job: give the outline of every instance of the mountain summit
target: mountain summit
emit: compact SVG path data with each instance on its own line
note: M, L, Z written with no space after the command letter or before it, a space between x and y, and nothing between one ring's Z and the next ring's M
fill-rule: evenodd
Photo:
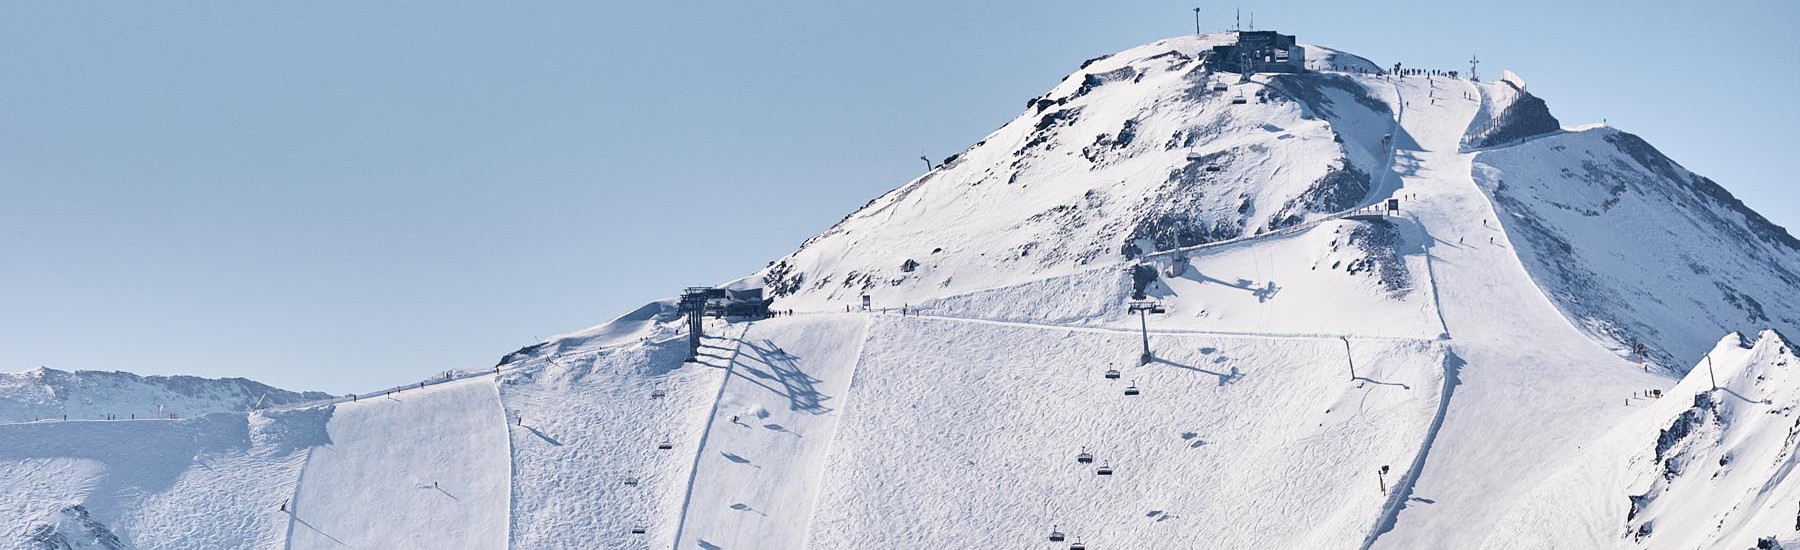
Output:
M1639 138L1602 125L1566 128L1517 74L1480 82L1451 71L1390 66L1272 32L1182 36L1092 59L981 141L849 215L787 256L724 287L761 290L774 317L694 317L711 301L756 294L702 290L507 354L492 370L462 372L390 390L182 420L0 424L0 524L40 548L1591 548L1800 545L1789 481L1798 363L1782 334L1800 333L1800 242Z

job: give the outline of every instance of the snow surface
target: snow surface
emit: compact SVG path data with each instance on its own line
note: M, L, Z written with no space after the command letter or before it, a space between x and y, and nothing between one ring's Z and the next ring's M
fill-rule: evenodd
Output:
M1349 354L1337 338L1249 338L1157 334L1151 339L1159 361L1137 365L1138 335L1129 331L1084 330L937 319L882 317L872 326L826 477L829 481L813 527L812 548L875 548L897 541L932 541L935 546L962 548L1027 548L1047 535L1053 526L1096 547L1273 547L1326 548L1355 546L1386 504L1376 473L1380 465L1393 465L1396 477L1413 459L1437 409L1443 354L1432 341L1352 341ZM1084 448L1095 456L1095 464L1078 464L1075 458ZM1348 359L1355 359L1362 383L1350 382ZM1094 474L1100 464L1117 469L1111 477ZM1116 381L1101 376L1109 367L1123 371ZM1124 396L1127 385L1137 385L1142 395Z
M845 398L864 342L865 319L843 316L778 319L756 323L746 331L708 423L713 427L698 450L696 470L684 512L679 547L762 548L800 548L806 544L828 455L838 443L836 429L847 408L856 406Z
M505 419L493 381L474 379L427 387L413 392L337 405L326 431L331 443L312 447L290 506L287 548L416 548L420 549L499 548L507 545L508 517L494 512L509 509L511 470L505 434Z

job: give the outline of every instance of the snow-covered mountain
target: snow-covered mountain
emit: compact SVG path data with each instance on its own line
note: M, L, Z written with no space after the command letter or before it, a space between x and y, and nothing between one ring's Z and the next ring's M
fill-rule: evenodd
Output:
M686 322L670 300L505 355L497 367L364 394L247 410L241 399L217 399L176 420L77 421L140 392L63 391L88 408L65 421L0 423L0 540L30 548L883 548L917 544L952 548L1422 548L1671 548L1800 545L1800 486L1788 481L1796 425L1794 352L1778 334L1800 334L1800 248L1793 237L1629 133L1599 126L1565 128L1515 74L1490 83L1425 74L1386 75L1360 56L1304 45L1309 72L1248 75L1222 71L1210 52L1238 37L1220 33L1164 40L1090 61L978 144L864 206L785 257L728 285L765 288L786 316L754 321L709 319L698 359L686 362ZM1154 299L1164 310L1143 319L1126 308L1134 299Z
M275 388L242 378L208 379L189 376L141 376L125 372L81 371L70 372L42 367L21 373L0 373L0 422L17 422L44 419L94 420L107 418L144 419L191 416L214 412L245 412L254 408L325 399L332 396L319 392L294 392Z
M1635 412L1573 458L1543 473L1547 478L1526 505L1510 512L1487 546L1491 548L1631 546L1661 548L1767 548L1792 545L1799 520L1800 485L1789 481L1794 472L1800 424L1793 415L1800 402L1800 360L1788 340L1772 329L1747 342L1735 332L1722 340L1678 384L1657 394L1649 388L1626 399Z

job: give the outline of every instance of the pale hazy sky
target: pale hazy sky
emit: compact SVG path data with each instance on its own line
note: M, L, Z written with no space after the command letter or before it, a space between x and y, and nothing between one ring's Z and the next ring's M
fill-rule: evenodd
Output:
M344 392L389 386L453 367L490 367L502 354L551 334L590 326L687 286L735 279L782 255L869 199L919 174L921 151L940 159L981 138L1090 57L1192 31L1192 2L600 2L381 2L310 1L0 2L0 372L50 367L249 377L287 388ZM1800 2L1545 1L1473 2L1347 2L1339 1L1242 2L1259 25L1388 63L1460 69L1478 53L1489 76L1507 67L1523 75L1566 125L1601 120L1640 135L1686 166L1712 178L1779 225L1800 226L1795 170L1800 114ZM1205 3L1205 27L1227 28L1233 4Z

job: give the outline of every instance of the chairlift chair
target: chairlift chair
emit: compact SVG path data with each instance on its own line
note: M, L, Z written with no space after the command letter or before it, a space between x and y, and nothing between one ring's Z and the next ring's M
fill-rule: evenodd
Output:
M642 526L635 526L630 529L630 534L637 535L643 535L647 533L647 528Z
M1080 542L1076 542L1070 546L1070 550L1087 550L1086 545Z
M1053 529L1049 536L1049 541L1054 542L1060 542L1065 540L1065 535L1061 532L1056 530L1056 528L1053 524Z
M1124 395L1129 396L1135 396L1140 395L1140 391L1135 385L1134 381L1131 386L1130 386L1124 390Z
M1221 167L1215 164L1205 166L1205 171L1210 172L1219 172L1221 169Z
M1121 377L1120 372L1116 369L1110 369L1105 372L1104 377L1107 379L1117 379Z
M1247 98L1240 93L1240 94L1232 99L1232 104L1247 104Z
M1114 471L1109 465L1103 465L1096 469L1096 475L1105 476L1109 476L1113 475Z
M1089 453L1087 453L1084 448L1081 453L1077 455L1076 459L1078 463L1084 464L1088 464L1093 462L1093 456Z
M653 390L650 394L651 398L662 398L666 396L666 391L660 388L658 388Z
M1216 92L1221 92L1229 90L1227 86L1223 81L1219 81L1214 83L1212 90Z
M670 450L674 447L672 443L669 439L665 439L660 442L657 447L660 450Z

